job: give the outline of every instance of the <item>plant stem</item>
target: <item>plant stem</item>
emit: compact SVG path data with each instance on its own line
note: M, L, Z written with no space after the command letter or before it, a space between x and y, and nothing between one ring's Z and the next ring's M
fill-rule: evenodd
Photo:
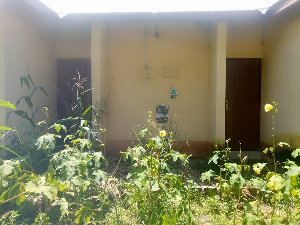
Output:
M148 170L149 183L148 196L148 205L149 209L148 214L148 223L149 225L151 221L152 211L152 201L151 197L152 199L151 193L152 195L151 190L152 190L151 177L152 165L153 155L153 149L151 146L150 159L150 164Z
M117 207L115 200L114 198L113 202L113 206L114 204L115 211L117 222L118 225L120 224L118 212ZM115 199L115 196L114 197Z
M272 139L273 151L272 153L274 166L274 170L275 174L277 170L276 162L275 153L276 151L275 146L276 148L275 143L275 136L274 138L275 132L275 118L276 108L274 108L274 113L272 117L273 121L272 122Z

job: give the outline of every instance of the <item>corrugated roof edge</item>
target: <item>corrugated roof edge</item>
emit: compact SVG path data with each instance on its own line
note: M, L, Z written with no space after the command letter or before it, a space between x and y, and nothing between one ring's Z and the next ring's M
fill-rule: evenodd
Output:
M260 10L245 10L211 11L197 11L159 12L155 13L147 12L121 12L89 13L70 13L61 18L64 21L86 21L109 22L119 22L123 21L132 22L144 21L151 22L177 22L200 21L225 20L259 20L263 19L263 15Z
M286 10L292 6L300 6L300 0L280 0L270 7L266 14L266 17L269 18L281 13L282 12Z

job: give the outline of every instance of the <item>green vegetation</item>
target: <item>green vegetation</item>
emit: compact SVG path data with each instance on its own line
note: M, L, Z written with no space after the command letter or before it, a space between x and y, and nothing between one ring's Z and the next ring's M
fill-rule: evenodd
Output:
M0 158L0 224L165 224L300 224L300 166L288 159L283 165L278 165L276 151L283 146L289 148L288 144L282 142L274 143L276 103L266 105L265 110L273 113L272 146L263 151L272 157L272 165L264 162L249 163L246 157L235 161L229 160L230 140L226 141L225 149L216 149L206 165L207 171L202 173L201 178L208 186L199 185L190 176L190 156L174 150L172 146L179 134L176 127L163 128L152 120L150 111L147 125L137 132L135 145L122 152L123 163L130 163L130 169L125 180L115 176L115 171L107 171L108 162L102 153L99 123L93 124L87 115L90 111L96 113L102 111L92 106L84 109L81 103L81 96L87 92L82 89L82 83L79 76L74 89L75 100L72 105L73 108L67 118L53 123L48 123L48 107L35 107L31 98L38 89L47 95L43 88L35 86L30 77L21 77L21 85L25 84L29 90L29 94L20 98L16 105L24 101L28 107L27 112L17 108L8 101L0 100L0 106L12 109L10 114L15 114L23 119L25 125L30 127L30 134L21 132L20 137L16 128L0 126L2 139L13 133L6 141L7 145L0 145L1 151L9 153ZM37 123L35 116L40 108L45 114L45 120ZM290 153L294 159L300 156L300 150L296 149ZM21 139L22 134L31 137Z

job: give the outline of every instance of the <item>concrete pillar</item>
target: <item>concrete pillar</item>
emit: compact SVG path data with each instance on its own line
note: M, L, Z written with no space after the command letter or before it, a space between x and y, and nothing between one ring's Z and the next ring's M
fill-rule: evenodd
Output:
M106 64L106 54L107 50L106 31L106 23L96 22L97 23L92 23L91 32L91 68L92 90L92 100L93 104L94 104L101 99L101 94L102 96L105 92L105 86Z
M225 108L226 82L226 53L227 31L227 23L222 21L217 22L212 22L210 29L210 69L211 67L210 76L210 101L211 105L210 110L210 135L212 143L224 143L225 139Z
M4 30L5 28L5 24L4 24L6 20L5 18L4 7L4 3L2 2L0 2L0 98L4 100L6 100L5 87L5 81L6 83L5 74L5 34ZM5 109L4 107L0 107L0 126L4 126L5 124L5 120L6 116Z

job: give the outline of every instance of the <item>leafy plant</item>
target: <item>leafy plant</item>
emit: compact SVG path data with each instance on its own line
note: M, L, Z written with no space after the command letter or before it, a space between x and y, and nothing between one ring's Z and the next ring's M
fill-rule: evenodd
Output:
M190 192L193 182L187 178L187 169L189 156L182 154L172 149L172 133L168 133L164 130L160 130L151 118L151 112L149 112L148 126L141 130L138 134L138 144L123 153L124 157L131 160L132 169L128 175L128 181L125 186L126 200L131 204L136 205L140 218L140 222L146 224L191 224ZM179 173L175 173L174 166L174 162L181 162L183 170Z
M82 78L78 71L78 77L70 80L68 84L70 86L71 94L73 97L71 102L64 101L65 107L67 109L67 113L66 118L61 119L55 122L63 125L67 128L63 137L71 137L68 135L73 135L75 139L81 138L82 139L87 139L100 150L100 146L103 146L100 138L99 138L101 130L98 124L106 112L92 105L88 105L85 109L84 105L83 98L87 93L91 91L90 89L86 90L84 88L84 83L87 82L87 78ZM92 123L92 113L95 119L95 123ZM101 102L100 106L103 106L105 103Z

